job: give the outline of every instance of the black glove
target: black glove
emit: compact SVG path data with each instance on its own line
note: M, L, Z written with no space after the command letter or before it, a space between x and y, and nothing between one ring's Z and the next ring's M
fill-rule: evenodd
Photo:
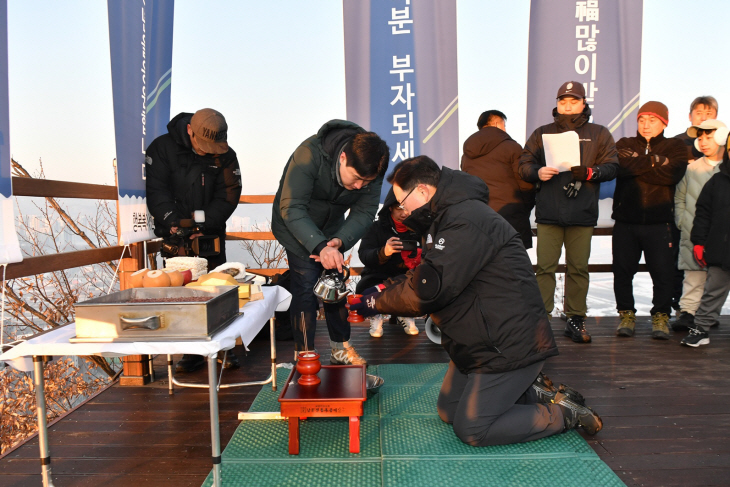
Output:
M376 299L380 293L385 287L384 285L378 285L364 290L362 295L351 300L348 300L348 309L357 311L360 316L367 318L379 314L376 308L375 303Z
M567 185L562 188L565 190L567 198L573 198L577 197L579 191L582 185L582 181L573 181Z
M618 156L622 158L625 158L638 157L638 153L636 153L633 149L629 148L623 148L618 151Z
M578 165L580 166L572 166L571 171L573 178L573 180L578 181L586 181L589 177L589 171L587 167Z

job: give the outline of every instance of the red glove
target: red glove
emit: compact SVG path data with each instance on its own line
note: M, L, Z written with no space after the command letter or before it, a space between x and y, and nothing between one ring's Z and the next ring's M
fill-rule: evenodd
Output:
M707 264L705 260L704 261L704 256L705 246L701 245L695 245L693 249L693 253L694 257L698 264L702 267L707 267Z
M415 257L411 257L413 252L414 251L401 251L401 256L405 264L408 269L412 269L419 265L421 261L421 257L422 249L418 247L417 252Z

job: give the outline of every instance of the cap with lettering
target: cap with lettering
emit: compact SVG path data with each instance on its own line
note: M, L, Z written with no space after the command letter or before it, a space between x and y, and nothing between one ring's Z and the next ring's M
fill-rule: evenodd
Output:
M568 96L581 100L585 99L585 91L582 83L577 81L569 81L562 84L558 91L556 98L559 99Z
M221 154L226 153L229 149L227 142L227 124L223 115L214 109L206 108L196 112L191 119L190 124L193 133L200 148L207 153L214 154Z
M716 129L727 127L724 123L718 120L714 119L707 119L700 124L688 128L686 132L689 137L695 138L698 136L697 131L701 129L705 131L718 130Z

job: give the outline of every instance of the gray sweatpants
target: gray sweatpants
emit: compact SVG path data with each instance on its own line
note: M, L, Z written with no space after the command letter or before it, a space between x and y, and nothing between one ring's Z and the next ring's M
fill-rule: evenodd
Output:
M705 331L709 331L710 327L717 321L721 311L730 291L730 272L724 270L718 266L709 266L703 292L699 307L696 312L694 324Z
M453 425L454 433L464 442L473 446L483 446L509 444L529 441L553 435L564 431L564 421L562 412L558 405L537 403L537 397L531 385L543 368L544 362L539 362L521 369L502 373L487 374L473 373L464 376L451 361L444 379L437 403L438 413L442 420Z

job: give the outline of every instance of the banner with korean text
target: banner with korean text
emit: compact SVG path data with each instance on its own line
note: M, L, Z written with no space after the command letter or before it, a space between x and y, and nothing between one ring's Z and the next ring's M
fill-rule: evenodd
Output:
M9 145L9 108L8 79L8 42L7 19L7 0L0 0L0 265L23 261L15 227L14 202L12 195L11 162L11 153ZM2 272L0 272L0 279L2 279Z
M578 81L584 84L588 104L592 109L593 122L608 127L615 140L636 135L636 115L639 106L641 63L643 0L532 0L530 15L526 139L539 126L552 122L552 110L556 105L555 96L560 85L567 81ZM599 226L612 226L611 209L615 181L601 184Z
M174 0L108 0L108 11L116 149L120 244L124 245L154 238L152 223L146 204L145 177L145 149L154 138L167 132L166 126L170 118L170 92L172 57Z
M417 155L428 155L440 165L455 168L459 168L457 56L456 0L343 0L346 82L347 118L368 130L375 132L387 142L391 152L391 167L402 160ZM381 202L391 186L384 183L381 198Z

